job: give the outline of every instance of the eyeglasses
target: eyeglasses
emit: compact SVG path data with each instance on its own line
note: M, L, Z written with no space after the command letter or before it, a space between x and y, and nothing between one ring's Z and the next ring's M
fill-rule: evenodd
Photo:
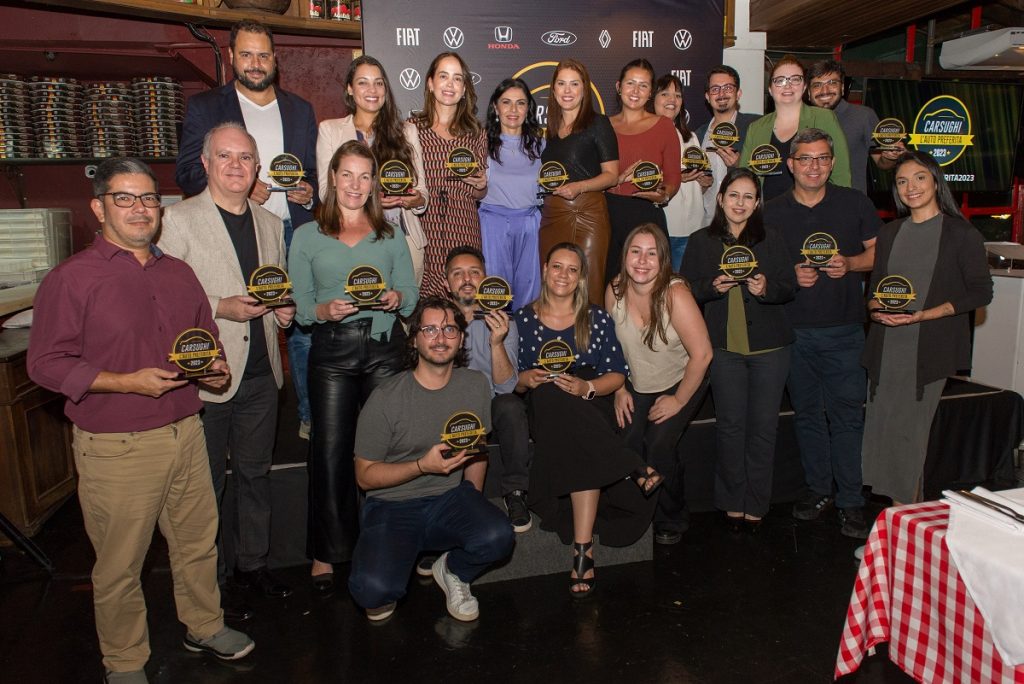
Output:
M115 206L123 208L132 208L140 199L144 207L149 208L156 208L160 206L162 198L159 193L145 193L141 195L135 195L131 193L123 192L109 192L96 195L96 199L106 196L111 196Z
M424 336L430 339L436 338L441 333L447 339L454 339L461 331L458 326L449 324L443 326L429 325L420 327L419 330Z
M799 156L793 157L796 163L803 167L808 167L813 164L828 165L833 161L833 155L820 155L818 156L803 155Z
M833 87L839 86L842 82L840 80L832 79L822 81L814 81L810 84L810 88L813 92L821 89L826 86Z
M712 95L723 94L728 95L734 93L737 89L736 85L730 84L721 85L711 86L708 89L708 93Z
M801 75L793 75L791 76L778 76L771 79L772 84L777 87L781 87L787 84L791 84L797 86L804 84L804 77Z

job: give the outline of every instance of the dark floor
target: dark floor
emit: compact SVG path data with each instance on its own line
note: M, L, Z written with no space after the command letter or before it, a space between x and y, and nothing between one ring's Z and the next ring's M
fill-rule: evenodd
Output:
M153 654L147 669L152 682L445 682L457 679L470 682L830 682L856 566L851 553L858 543L840 535L834 518L801 524L788 517L788 506L776 506L758 536L729 534L716 514L696 514L683 542L673 547L656 547L654 561L601 569L595 595L585 602L574 602L568 594L566 576L556 575L479 586L481 619L468 625L447 617L440 589L416 578L394 616L382 624L370 624L343 591L328 599L315 598L307 586L307 569L299 566L279 573L297 589L288 600L250 599L257 616L240 626L256 639L257 651L238 664L226 664L184 651L180 642L184 632L174 613L166 552L158 534L144 573ZM99 682L103 675L93 624L89 575L92 557L76 500L70 500L35 539L58 567L52 580L28 558L10 549L0 549L0 679L5 682ZM879 654L844 682L912 682Z

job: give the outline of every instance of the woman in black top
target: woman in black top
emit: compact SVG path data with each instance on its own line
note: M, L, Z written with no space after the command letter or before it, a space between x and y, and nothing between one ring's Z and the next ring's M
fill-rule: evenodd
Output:
M539 253L544 256L556 243L571 242L581 247L591 268L588 294L590 303L598 306L603 303L604 285L604 267L610 235L606 200L602 191L616 184L618 179L618 148L615 134L607 117L594 111L590 95L592 87L588 73L583 64L574 59L566 59L556 66L550 88L546 147L542 155L542 162L559 161L565 168L569 180L546 197L541 218Z
M689 281L694 297L702 307L714 350L710 374L716 414L716 461L715 503L726 515L734 532L745 526L754 532L769 507L779 406L789 368L792 331L781 305L793 298L796 290L795 275L781 238L765 230L761 213L760 185L756 176L744 167L729 170L718 194L716 212L711 225L693 234L684 253L681 272ZM732 245L744 245L752 251L757 265L753 273L738 283L721 271L723 252Z

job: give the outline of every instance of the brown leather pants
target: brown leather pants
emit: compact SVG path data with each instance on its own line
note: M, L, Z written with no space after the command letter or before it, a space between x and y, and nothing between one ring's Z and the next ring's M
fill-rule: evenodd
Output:
M588 274L589 298L591 303L603 307L604 301L605 262L610 238L610 228L606 200L603 192L584 192L573 201L554 195L547 195L542 211L539 238L539 249L542 265L551 247L562 242L571 242L581 247L588 261Z

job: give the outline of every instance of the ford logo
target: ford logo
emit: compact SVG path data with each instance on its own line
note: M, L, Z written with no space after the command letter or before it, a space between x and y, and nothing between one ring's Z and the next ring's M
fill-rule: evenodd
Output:
M568 46L574 44L577 40L577 36L569 31L559 30L547 31L542 35L541 39L544 44L551 46Z

